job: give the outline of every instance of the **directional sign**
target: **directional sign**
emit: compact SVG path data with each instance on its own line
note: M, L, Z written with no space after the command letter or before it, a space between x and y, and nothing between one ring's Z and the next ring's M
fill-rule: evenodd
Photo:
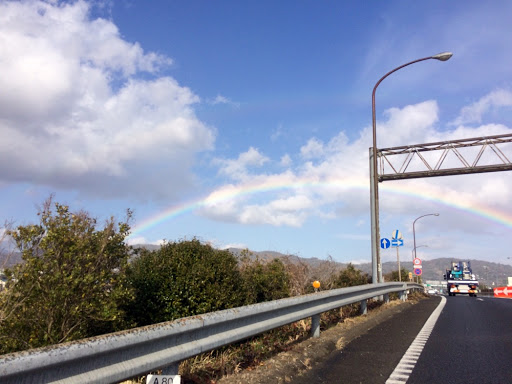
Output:
M422 269L420 268L414 268L414 273L417 277L418 276L422 275Z
M391 245L395 247L402 246L404 245L404 241L401 239L394 239L391 241Z
M422 263L421 259L419 258L414 258L413 263L416 266L423 264Z
M385 249L389 248L391 244L390 240L386 238L382 238L381 241L381 248Z
M494 288L494 297L511 298L512 298L512 286L508 286L506 287L498 287Z
M396 231L393 231L392 235L392 239L401 239L403 238L402 233L398 230L394 230Z

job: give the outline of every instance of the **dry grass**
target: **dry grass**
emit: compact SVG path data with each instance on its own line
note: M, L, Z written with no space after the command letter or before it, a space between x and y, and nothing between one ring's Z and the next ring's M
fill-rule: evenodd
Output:
M309 338L311 329L311 319L307 318L268 332L243 342L224 347L213 351L196 356L181 363L179 369L183 384L215 384L221 377L237 373L243 370L250 371L263 364L264 361L282 352L289 350L295 345ZM308 282L316 280L325 281L330 281L333 274L338 273L339 269L332 260L328 260L313 269L304 263L284 261L289 273L292 296L307 294ZM322 331L342 323L362 321L359 317L361 304L357 303L323 313L321 317L320 325ZM380 306L383 302L369 301L367 307L369 311ZM127 381L122 384L145 384L145 376L133 381ZM340 348L344 346L342 338L338 342ZM409 299L415 300L415 294L410 294ZM391 300L397 299L396 295L390 295ZM303 361L304 366L308 366L311 362ZM322 289L330 289L323 285Z
M292 346L309 338L311 329L311 319L307 318L268 332L242 343L197 356L184 362L180 366L180 373L185 383L204 384L214 384L221 376L230 375L244 370L250 370L255 368L271 357L281 352L290 350ZM325 330L344 322L356 321L360 308L359 304L353 304L342 308L326 312L321 315L321 329ZM381 303L370 301L367 309L377 308ZM307 361L302 362L307 365Z

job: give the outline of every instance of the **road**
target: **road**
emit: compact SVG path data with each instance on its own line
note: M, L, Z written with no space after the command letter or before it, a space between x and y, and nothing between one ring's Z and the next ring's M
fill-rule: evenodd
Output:
M446 297L446 303L407 381L408 384L428 383L463 384L480 383L512 383L512 300L488 298L472 298L464 296ZM423 301L374 328L349 344L341 351L336 351L323 363L316 366L299 380L294 381L295 384L318 383L359 383L370 384L385 383L431 314L441 302L441 296Z
M512 383L512 300L488 298L472 298L464 296L447 297L447 303L407 383L413 384L426 383L468 384L473 383Z

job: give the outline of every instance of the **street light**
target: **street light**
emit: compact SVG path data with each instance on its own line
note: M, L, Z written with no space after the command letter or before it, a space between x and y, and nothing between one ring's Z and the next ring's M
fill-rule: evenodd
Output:
M413 251L414 249L414 258L416 258L416 248L415 231L415 222L421 218L423 217L430 216L439 216L439 213L432 213L434 214L429 214L423 215L415 219L413 223L413 232L414 246Z
M372 266L372 283L383 282L382 275L382 269L380 255L380 240L379 217L378 176L377 165L377 149L376 126L375 96L377 88L383 80L391 74L409 65L425 60L434 59L442 61L446 61L454 55L450 52L444 52L438 54L409 62L394 69L383 76L375 85L372 94L372 113L373 135L373 145L370 149L370 189L371 211Z
M412 260L414 260L415 256L415 252L416 248L423 247L428 247L428 245L421 245L414 247L412 250Z

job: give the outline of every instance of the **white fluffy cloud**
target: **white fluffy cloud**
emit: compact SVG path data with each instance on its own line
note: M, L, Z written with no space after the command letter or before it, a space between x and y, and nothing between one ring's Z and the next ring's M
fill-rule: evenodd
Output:
M216 164L220 164L220 168L219 172L224 175L236 180L245 180L249 173L249 168L260 167L264 165L269 159L265 156L261 154L259 150L251 147L245 152L240 154L238 158L233 160L228 160L218 159Z
M0 2L0 118L0 132L3 138L0 144L0 179L9 182L32 182L59 188L73 188L102 196L125 196L129 193L139 197L168 197L190 187L194 181L190 171L197 153L212 149L216 132L195 117L192 106L200 101L197 96L170 77L158 77L158 70L172 63L171 59L144 50L137 44L123 40L116 26L108 20L90 18L88 3L81 1L66 3L38 1ZM141 72L150 73L151 79L141 79Z
M473 123L482 123L482 116L494 108L507 107L512 107L512 92L502 89L491 92L490 94L486 95L471 105L465 107L461 110L460 115L452 124L455 125Z
M303 158L308 159L317 158L321 157L324 153L324 146L322 142L316 138L311 138L307 143L305 146L301 147L301 154Z

